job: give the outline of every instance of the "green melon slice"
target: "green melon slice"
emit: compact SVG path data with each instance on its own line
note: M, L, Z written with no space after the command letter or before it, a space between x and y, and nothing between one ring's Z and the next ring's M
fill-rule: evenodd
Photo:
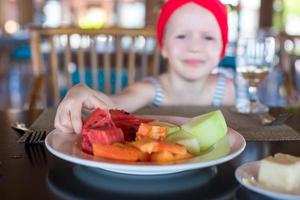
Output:
M207 161L220 158L223 157L229 153L230 153L230 144L229 140L228 135L227 135L222 138L215 144L213 145L211 149L208 150L205 154L201 155L201 160L203 161Z
M187 132L183 130L181 130L167 136L167 141L168 141L179 144L183 146L187 149L187 151L194 155L199 155L200 153L200 145L196 137Z
M215 110L217 111L210 112L193 118L189 121L181 126L181 128L192 135L196 137L201 147L201 151L205 151L206 150L216 143L227 134L227 126L223 115L221 111L219 110Z

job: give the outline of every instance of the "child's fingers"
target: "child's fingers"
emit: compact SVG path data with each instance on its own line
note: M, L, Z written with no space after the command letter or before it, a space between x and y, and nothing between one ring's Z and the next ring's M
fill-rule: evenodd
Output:
M63 124L63 128L69 130L71 127L74 132L80 135L82 128L82 123L81 116L82 106L89 109L104 108L105 108L106 110L107 106L101 99L99 99L93 95L91 95L84 101L81 104L72 106L72 109L70 109L69 116L70 120L67 120L65 121L68 122L70 121L71 126L67 123L64 126ZM68 117L62 115L61 119L60 121L64 120Z
M56 128L60 129L62 132L66 133L70 133L74 132L74 130L72 126L70 115L70 114L69 110L65 109L61 109L58 114L58 120L57 118Z
M91 95L84 103L84 107L85 107L89 109L97 109L95 108L107 109L108 107L108 105L101 99L94 95Z
M70 133L74 132L73 129L68 128L61 124L62 123L57 123L55 126L55 128L60 130L61 131L65 133Z
M54 120L54 125L56 129L59 121L60 107L58 107L56 111L55 119Z
M88 88L84 85L79 85L72 88L68 93L64 99L58 107L55 119L55 127L59 129L64 132L72 132L81 133L82 125L81 117L81 113L82 107L92 110L98 108L104 109L108 109L109 105L109 100L107 96Z
M57 125L59 126L55 127L64 133L74 133L74 130L69 128L67 128L61 125Z
M62 112L61 104L57 109L55 118L54 123L55 128L60 130L64 132L64 126L63 128L60 122L60 121L61 116Z
M80 106L75 106L70 112L70 117L72 126L75 132L75 133L80 134L81 132L82 127L81 112L82 107Z

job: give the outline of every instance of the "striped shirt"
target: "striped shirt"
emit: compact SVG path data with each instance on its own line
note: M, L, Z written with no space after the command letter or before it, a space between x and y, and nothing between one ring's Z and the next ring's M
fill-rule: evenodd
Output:
M226 79L227 79L225 75L221 74L220 74L217 81L215 94L213 99L212 106L217 107L223 106L222 105L223 99L225 91ZM143 80L148 81L154 85L155 89L155 95L152 103L153 105L158 107L161 106L162 102L164 98L164 91L159 80L157 78L153 77L147 77Z
M216 89L214 94L213 103L212 101L212 106L217 107L221 107L222 105L224 95L225 91L226 79L227 79L225 75L221 74L218 77L217 83L216 85Z
M163 89L159 80L154 77L147 77L143 80L148 81L154 85L155 89L155 94L152 104L157 107L161 105L164 97L164 93Z

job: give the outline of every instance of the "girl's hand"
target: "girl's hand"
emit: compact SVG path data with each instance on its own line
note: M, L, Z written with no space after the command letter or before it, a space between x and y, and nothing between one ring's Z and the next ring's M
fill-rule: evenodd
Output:
M71 88L58 107L55 118L55 128L59 129L64 132L69 133L73 132L77 133L81 133L82 126L81 113L83 107L90 110L98 108L103 108L105 109L112 106L112 102L109 97L102 93L96 91L88 87L84 84L78 84Z

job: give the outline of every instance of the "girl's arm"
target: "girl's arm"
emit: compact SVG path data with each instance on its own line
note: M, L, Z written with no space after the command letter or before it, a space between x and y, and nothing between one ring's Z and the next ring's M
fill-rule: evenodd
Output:
M132 85L126 88L120 93L112 96L108 96L103 93L94 90L88 87L84 84L80 84L76 85L69 90L67 94L58 106L55 118L55 127L60 130L64 132L73 132L80 133L82 128L81 112L83 108L87 109L92 110L99 107L104 109L111 108L119 108L131 112L136 110L152 102L153 98L155 94L155 90L154 86L150 83L144 82L137 82Z
M152 103L153 99L154 99L155 91L154 85L148 82L140 81L142 82L137 82L126 88L120 93L119 94L110 96L110 98L116 108L120 108L125 110L129 112L133 112L144 106L149 104Z

